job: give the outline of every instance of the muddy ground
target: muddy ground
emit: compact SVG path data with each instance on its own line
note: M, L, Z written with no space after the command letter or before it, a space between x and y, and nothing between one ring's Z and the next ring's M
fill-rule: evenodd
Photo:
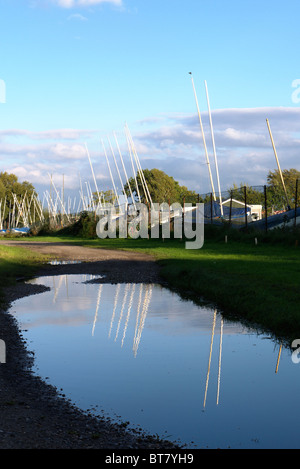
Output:
M127 431L122 424L116 424L104 418L97 418L76 408L61 394L61 390L56 389L32 374L31 367L34 359L29 350L13 314L13 303L17 298L40 293L46 287L27 284L20 278L17 285L6 289L6 297L8 305L5 311L0 311L0 339L4 340L6 345L6 363L0 363L0 449L143 449L165 449L175 448L181 445L165 441L160 441L140 430ZM159 267L150 256L138 253L87 248L59 243L51 243L1 240L0 244L19 246L49 255L54 259L63 260L76 260L82 263L63 265L46 265L38 272L38 276L72 273L97 274L104 274L103 282L144 282L162 283L159 274Z

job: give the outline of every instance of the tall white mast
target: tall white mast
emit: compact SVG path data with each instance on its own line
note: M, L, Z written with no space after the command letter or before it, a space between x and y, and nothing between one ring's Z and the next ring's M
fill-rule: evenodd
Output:
M85 212L86 208L84 197L82 185L82 182L80 174L79 173L80 187L80 195L82 203L83 210L84 210Z
M90 156L87 145L85 142L85 146L89 161L94 182L97 194L98 200L99 205L102 206L101 202L98 188L94 172Z
M211 132L212 142L214 155L216 170L218 187L219 193L220 207L222 218L223 216L223 209L221 192L219 176L218 165L216 151L214 135L213 128L211 113L209 98L207 84L205 80L205 85L207 100L208 107L209 117Z
M65 210L64 205L63 207L62 201L56 188L52 180L52 185L55 191L57 198L57 200L59 200L62 207L63 212L67 217L68 221L70 222L69 216L68 215ZM50 178L49 172L48 175Z
M269 121L270 120L266 119L267 124L273 149L277 164L279 173L283 187L285 194L286 199L288 208L290 207L286 188L283 177L276 149L272 134L270 126Z
M130 155L131 164L132 168L133 176L135 180L135 181L137 192L139 202L141 202L141 199L139 190L137 181L136 172L134 166L132 155L132 151L131 146L129 140L128 134L125 128L125 131L128 147Z
M112 145L111 144L109 137L108 138L107 136L108 140L111 150L112 154L116 168L119 178L122 190L125 197L126 203L126 208L127 206L127 196L125 192L124 187L120 173L115 156Z
M197 108L200 126L201 131L203 140L204 147L206 158L209 174L214 200L216 200L215 192L212 175L210 165L207 149L204 132L202 122L199 106L197 96L193 79L192 74L191 72L188 73L191 75L191 79L194 92L195 99Z
M118 142L115 132L114 131L114 135L116 143L118 150L122 165L126 180L128 186L130 191L132 202L135 208L135 202L132 191L129 181L128 177L124 163L123 159Z
M116 188L112 174L109 162L106 151L103 140L101 138L101 141L103 148L105 156L109 171L110 175L114 190L115 195L117 199L118 205L120 206L119 200Z
M136 154L132 139L128 128L126 126L126 130L130 147L131 147L134 158L137 168L137 174L139 174L145 197L147 202L149 202L148 192L146 188L146 186L144 182L144 175L140 167L139 163L137 159L137 154ZM136 181L136 186L138 187L137 183Z
M134 145L133 140L128 127L126 123L126 127L131 145L133 150L134 157L138 168L143 186L145 186L144 192L145 192L146 199L151 202L151 208L153 205L152 198L151 198L147 183L146 182L145 178L137 153ZM148 193L148 197L147 196Z

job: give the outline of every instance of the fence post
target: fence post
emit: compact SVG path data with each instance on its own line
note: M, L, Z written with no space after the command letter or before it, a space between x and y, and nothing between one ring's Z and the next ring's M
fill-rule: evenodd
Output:
M248 187L244 186L244 191L245 207L245 223L246 231L248 226L247 219L247 188Z
M184 233L185 217L185 196L183 199L183 204L182 219L182 234L183 232L182 236L184 237Z
M296 229L296 224L297 216L296 211L297 213L297 205L298 189L298 179L296 179L296 183L295 196L295 213L294 222L294 226Z
M232 203L233 191L230 191L230 204L229 219L229 223L231 226L231 222L232 208Z
M268 227L267 212L267 194L266 185L264 185L264 191L265 207L265 229L266 233L268 231Z
M210 196L210 200L211 214L211 218L210 216L211 220L211 225L213 222L213 195L211 192Z

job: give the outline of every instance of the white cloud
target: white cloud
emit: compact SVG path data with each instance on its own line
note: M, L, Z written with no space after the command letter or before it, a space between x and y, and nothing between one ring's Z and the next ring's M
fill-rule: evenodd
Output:
M60 7L68 9L79 7L88 7L97 5L105 3L110 3L117 6L121 6L122 4L122 0L52 0L53 3Z
M79 144L71 145L67 145L60 143L56 143L56 144L50 147L49 149L49 153L55 158L69 160L75 160L82 159L87 157L86 151L84 146Z
M73 20L85 21L89 21L87 20L89 19L84 16L80 14L74 14L70 15L67 19L68 21Z
M77 140L81 138L88 138L97 131L91 130L64 129L57 129L45 131L30 131L22 129L9 129L5 130L0 130L0 137L18 137L23 136L29 139L40 140L58 140L56 139L65 140Z
M212 111L212 116L220 177L222 189L226 190L234 182L238 184L242 182L252 185L262 185L266 183L266 178L269 171L273 171L277 167L265 118L269 119L278 155L282 168L295 168L300 170L300 108L282 108L225 109ZM158 117L155 125L145 132L146 120L140 122L141 132L136 134L137 144L142 150L140 156L144 158L148 168L155 167L163 170L184 185L202 194L210 191L209 178L202 137L197 114L178 115ZM206 142L216 188L215 167L212 146L209 121L207 112L202 112L202 118ZM155 117L150 120L155 124Z
M258 108L256 109L233 109L213 110L212 114L221 186L225 191L234 183L247 183L251 185L265 185L268 172L276 169L276 162L265 118L269 119L278 155L282 169L296 168L300 171L300 108ZM112 186L101 142L102 133L94 130L55 129L33 132L17 129L0 130L0 164L3 170L14 172L22 179L30 180L41 192L50 185L47 173L51 173L57 185L61 185L62 175L65 174L65 187L77 191L80 185L79 173L84 186L85 181L89 181L94 191L94 184L84 144L87 140L97 181L101 189L106 190ZM210 192L209 178L201 133L197 114L173 114L150 118L151 122L147 125L147 118L136 124L135 131L131 131L143 169L159 168L184 185L200 194ZM208 116L207 112L202 112L202 118L214 181L216 186L215 169ZM118 139L129 177L132 176L130 157L124 132L120 129ZM108 143L106 149L114 176L116 185L120 188L120 184ZM118 153L112 136L111 140L118 161ZM120 163L119 168L125 181Z

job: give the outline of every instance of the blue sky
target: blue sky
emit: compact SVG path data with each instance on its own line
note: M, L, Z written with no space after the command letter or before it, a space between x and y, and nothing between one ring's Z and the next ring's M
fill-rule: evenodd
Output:
M211 152L204 79L208 85L220 171L221 185L224 190L232 183L264 184L268 170L274 170L276 166L266 126L266 118L269 118L282 167L300 169L300 115L299 24L300 4L298 0L284 1L186 0L0 0L0 83L5 84L0 90L0 170L14 172L23 180L29 180L42 192L48 185L49 173L53 174L58 186L64 173L66 188L77 190L79 184L78 173L92 181L84 146L86 142L90 151L99 186L106 190L111 184L100 140L116 130L126 160L126 148L123 144L123 130L125 121L131 130L143 168L158 167L191 189L204 193L210 190L209 181L191 81L188 71L192 71L206 133L208 147Z

